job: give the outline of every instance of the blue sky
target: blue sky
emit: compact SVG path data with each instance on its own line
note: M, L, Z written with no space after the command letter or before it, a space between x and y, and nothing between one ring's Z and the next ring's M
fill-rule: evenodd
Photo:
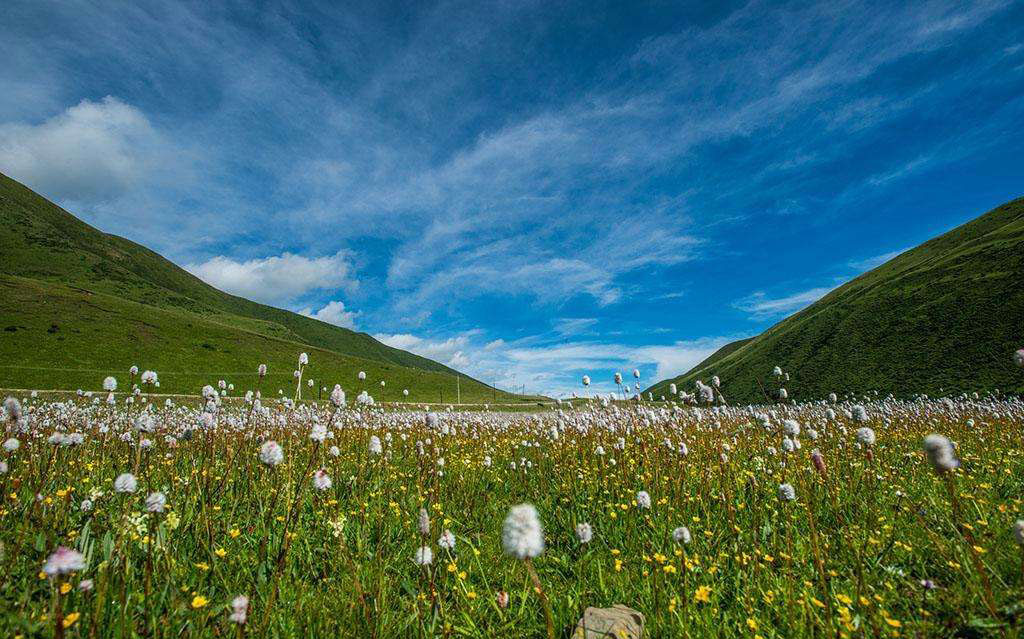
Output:
M441 360L484 380L554 395L572 393L587 372L598 390L612 389L611 373L639 368L645 383L682 372L729 340L755 334L879 262L1024 192L1024 5L1015 2L631 3L614 2L286 3L45 2L13 0L0 28L0 170L25 182L99 228L146 244L221 288L372 334L387 342Z

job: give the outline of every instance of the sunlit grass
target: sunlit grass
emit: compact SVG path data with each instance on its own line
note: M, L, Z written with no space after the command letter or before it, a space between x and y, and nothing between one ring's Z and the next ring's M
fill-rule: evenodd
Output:
M665 405L582 406L532 415L487 412L441 413L429 429L423 413L276 402L254 410L241 403L219 405L201 428L201 404L146 408L146 402L108 404L85 397L60 403L22 398L25 418L5 424L20 446L2 453L8 472L0 477L4 580L0 589L0 629L7 636L51 636L57 627L68 636L200 636L244 634L279 636L547 636L545 613L529 570L502 550L501 528L511 505L533 503L544 527L545 551L530 561L550 605L555 636L568 636L585 607L623 603L645 613L648 632L654 637L931 636L1014 628L1021 599L1022 555L1013 533L1021 505L1021 428L1024 405L997 399L865 403L867 422L856 421L848 403L777 406L752 409L699 409ZM945 475L935 473L922 449L922 439L934 431L955 440L960 467ZM63 545L83 553L86 568L52 578L40 573L51 552ZM274 467L260 461L260 449L268 439L280 443L284 460ZM800 423L799 446L787 454L782 443L788 418ZM115 493L113 481L124 472L136 475L136 493ZM244 626L230 620L238 595L250 598ZM164 512L146 512L146 497L159 490L167 497ZM49 443L53 432L84 435L81 444ZM859 444L855 430L866 425L878 435L871 447ZM153 432L137 431L141 411L152 411ZM581 544L575 529L581 522L592 525L593 539ZM312 478L318 470L330 477L330 487L319 491ZM421 545L432 549L429 566L414 562ZM672 533L684 525L693 537L689 544L677 542ZM792 485L796 500L780 500L782 483ZM310 439L317 423L329 433L322 443ZM438 540L448 529L456 536L454 550ZM420 508L429 514L429 534L420 532ZM380 438L382 454L371 453L372 436Z

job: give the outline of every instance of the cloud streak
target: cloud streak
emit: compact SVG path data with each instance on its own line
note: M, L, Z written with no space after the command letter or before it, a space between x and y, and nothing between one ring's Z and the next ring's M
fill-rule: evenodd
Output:
M756 292L738 302L734 305L739 309L750 315L752 319L761 320L779 317L790 314L815 302L832 290L826 287L817 287L791 294L783 297L773 298L768 297L764 292Z

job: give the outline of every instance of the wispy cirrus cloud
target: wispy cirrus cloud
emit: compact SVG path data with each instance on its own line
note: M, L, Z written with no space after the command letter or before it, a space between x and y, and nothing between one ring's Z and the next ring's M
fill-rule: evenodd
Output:
M749 314L752 319L761 320L779 317L790 314L812 304L832 290L826 287L816 287L781 297L769 297L763 292L756 292L736 302L735 307Z
M850 261L848 264L850 268L859 271L867 271L875 268L887 262L908 250L905 248L887 252L862 259Z
M556 318L553 323L553 330L560 335L567 336L572 336L587 332L599 322L596 318Z

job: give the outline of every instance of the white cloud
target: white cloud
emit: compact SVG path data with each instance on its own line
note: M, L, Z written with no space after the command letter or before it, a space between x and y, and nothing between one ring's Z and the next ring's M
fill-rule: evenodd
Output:
M694 340L678 341L671 345L663 346L650 346L640 347L637 351L637 359L647 361L653 361L656 365L654 380L659 381L680 375L688 371L726 344L741 338L737 337L707 337Z
M907 176L917 173L931 165L936 160L932 154L919 156L903 163L889 171L871 176L865 182L874 187L882 186L890 182L901 179Z
M340 251L333 255L311 258L289 253L264 258L239 261L223 256L217 256L199 264L185 264L186 269L213 286L230 293L261 302L278 305L286 304L311 291L339 289L354 290L358 284L353 275L347 252Z
M112 200L135 188L150 178L157 164L163 164L167 158L164 139L154 128L141 110L108 95L99 102L85 100L38 124L8 123L0 125L0 170L55 199L90 204Z
M885 263L909 249L901 249L889 252L863 259L849 262L848 265L852 268L858 271L867 271L875 268Z
M787 314L805 307L816 301L833 289L825 287L818 287L779 298L769 298L762 292L757 292L735 303L735 307L750 314L752 319L761 320Z
M576 335L585 332L592 327L599 321L595 318L559 318L554 321L554 330L559 334L565 336Z
M646 387L657 381L678 375L688 370L722 346L740 337L712 337L677 341L671 344L635 345L602 342L595 340L552 343L540 343L545 336L532 336L509 342L499 338L482 344L477 340L483 337L479 331L471 331L450 337L429 339L406 333L374 335L382 342L441 362L480 380L504 389L524 386L527 393L536 393L554 397L568 397L574 392L583 393L580 380L584 374L592 377L591 393L608 393L618 391L613 382L614 371L622 372L632 384L633 378L627 374L637 367L643 371L640 387Z
M487 293L497 293L507 295L526 295L543 304L558 304L576 295L588 295L600 306L612 305L621 299L622 290L613 283L614 275L610 270L598 268L583 260L558 257L545 258L514 252L511 240L501 240L502 248L484 246L468 253L451 256L447 264L423 269L420 274L424 277L410 290L399 289L397 305L400 309L418 308L427 310L454 297L464 298Z
M355 319L359 312L346 310L345 304L341 301L334 300L329 302L315 313L309 306L299 311L300 314L332 324L341 327L351 329L355 329Z
M409 351L459 370L463 370L469 365L470 361L464 352L469 346L469 338L466 334L439 340L432 340L405 333L406 334L378 334L373 336L379 341L389 346Z

